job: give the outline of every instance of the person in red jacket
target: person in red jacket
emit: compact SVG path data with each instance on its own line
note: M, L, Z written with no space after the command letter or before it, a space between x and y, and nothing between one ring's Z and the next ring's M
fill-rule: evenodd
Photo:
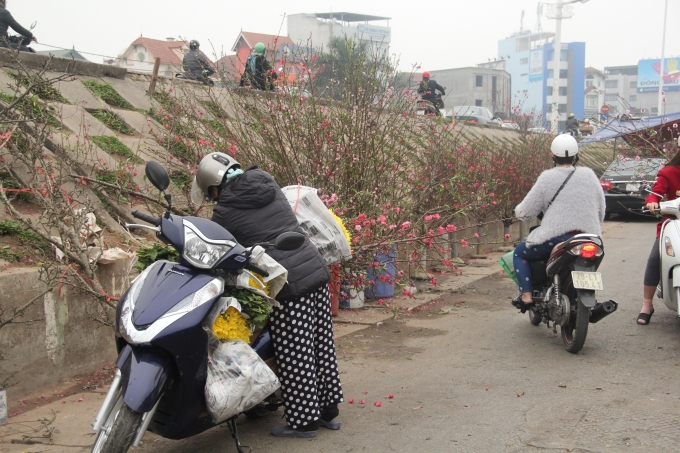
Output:
M667 200L674 200L680 196L680 152L678 149L680 146L680 136L677 144L673 143L671 151L676 151L673 156L659 172L651 194L645 200L646 206L652 213L659 209L659 203L664 195ZM660 264L659 239L663 220L657 224L656 239L649 256L644 276L643 305L642 309L637 318L637 324L642 325L648 325L654 312L653 303L653 297L660 280Z

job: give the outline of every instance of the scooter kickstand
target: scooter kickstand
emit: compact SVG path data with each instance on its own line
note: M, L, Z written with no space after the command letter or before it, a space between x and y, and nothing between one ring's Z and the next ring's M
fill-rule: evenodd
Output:
M240 443L239 435L237 426L236 421L237 416L230 419L226 421L229 428L231 434L235 442L238 453L245 453L242 447L247 448L249 453L252 453L252 448L248 446L242 446Z

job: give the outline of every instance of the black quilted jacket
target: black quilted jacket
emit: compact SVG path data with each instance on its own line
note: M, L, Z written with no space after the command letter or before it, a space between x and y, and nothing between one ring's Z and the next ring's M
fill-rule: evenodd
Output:
M240 244L246 247L263 242L272 242L283 232L296 231L304 234L285 196L270 174L257 168L252 168L229 182L222 191L217 204L214 208L212 220L228 229ZM302 247L293 251L267 250L268 254L288 270L288 282L277 296L278 300L298 298L315 290L328 282L330 278L325 262L315 246L307 239Z

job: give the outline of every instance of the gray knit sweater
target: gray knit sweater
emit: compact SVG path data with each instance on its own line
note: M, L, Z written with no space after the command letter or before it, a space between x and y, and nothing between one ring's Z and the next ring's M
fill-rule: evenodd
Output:
M591 169L583 167L570 168L556 167L542 173L526 197L515 209L516 216L524 221L534 218L543 212L544 216L540 226L530 233L527 239L527 245L535 245L543 243L554 237L576 230L586 233L601 235L600 223L603 221L605 213L605 197L598 178ZM573 170L575 173L561 191L548 210L548 205L565 179Z

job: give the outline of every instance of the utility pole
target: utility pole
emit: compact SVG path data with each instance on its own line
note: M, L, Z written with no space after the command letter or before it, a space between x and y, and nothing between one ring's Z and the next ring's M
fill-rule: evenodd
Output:
M562 0L558 0L554 5L555 8L556 32L553 44L554 55L553 56L553 73L552 106L551 131L554 135L558 133L559 118L560 116L559 109L559 90L561 51L561 23L563 16L563 4Z
M665 112L663 110L664 103L663 94L664 74L665 60L665 48L666 32L667 16L668 0L665 0L665 6L663 24L663 28L662 45L660 66L659 73L659 80L658 103L658 107L657 114L662 116Z

